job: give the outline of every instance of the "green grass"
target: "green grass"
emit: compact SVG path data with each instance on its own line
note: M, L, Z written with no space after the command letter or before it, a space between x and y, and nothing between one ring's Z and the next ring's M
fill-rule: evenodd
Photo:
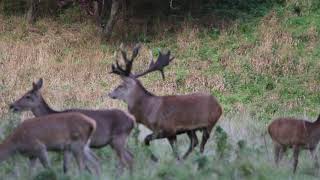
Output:
M160 140L152 142L150 149L161 159L156 163L150 160L148 151L141 141L137 143L132 136L129 140L128 146L135 156L134 172L131 175L127 170L120 176L118 176L117 159L114 152L108 147L95 151L100 158L102 166L102 179L153 179L172 179L176 180L189 179L285 179L289 178L296 179L318 179L319 170L313 168L313 161L311 160L307 151L301 152L297 175L292 175L291 163L292 152L288 151L285 156L279 167L275 168L273 160L271 141L268 136L264 137L263 126L258 125L256 120L250 114L229 114L222 118L220 124L211 135L211 139L208 143L204 155L199 153L199 147L197 147L187 160L181 161L177 161L173 156L169 143L165 140ZM62 172L62 156L55 153L50 153L52 169L48 170L44 169L38 164L36 172L31 178L39 180L45 179L96 179L87 172L78 173L75 162L73 162L70 174L65 176ZM2 164L0 172L3 178L10 179L23 179L29 177L28 172L28 163L26 159L20 156L17 156ZM178 137L178 145L180 154L184 153L188 146L189 140L184 135ZM19 117L11 114L6 117L11 119L3 119L9 122L19 121ZM12 124L3 124L5 128L15 128ZM140 133L147 134L146 129L142 128ZM263 138L266 138L266 147ZM198 136L200 139L200 132Z

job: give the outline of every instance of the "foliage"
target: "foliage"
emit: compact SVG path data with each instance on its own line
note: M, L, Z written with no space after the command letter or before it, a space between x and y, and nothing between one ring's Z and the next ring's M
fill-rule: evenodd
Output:
M0 10L6 15L21 14L25 12L26 10L27 5L26 1L20 0L13 0L15 1L9 0L3 0L1 1L0 2Z
M223 158L224 156L228 156L227 151L230 150L230 144L228 144L228 134L224 131L222 127L218 126L216 129L215 133L216 147L216 152L218 157Z

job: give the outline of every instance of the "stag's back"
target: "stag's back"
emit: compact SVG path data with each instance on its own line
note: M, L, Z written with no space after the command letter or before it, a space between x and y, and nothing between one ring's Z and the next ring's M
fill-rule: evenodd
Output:
M220 117L222 113L222 109L218 102L212 95L208 94L202 94L199 93L195 94L175 96L164 96L161 105L162 110L160 117L159 115L160 119L164 124L171 125L177 129L177 130L182 129L192 129L206 127L211 124L213 125L217 122Z

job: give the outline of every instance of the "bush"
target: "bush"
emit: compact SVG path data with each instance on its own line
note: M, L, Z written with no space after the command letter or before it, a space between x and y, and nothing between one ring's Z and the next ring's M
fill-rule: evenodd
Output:
M20 0L3 0L1 4L0 5L1 8L3 13L5 15L10 15L21 14L25 12L26 10L27 5L26 1Z

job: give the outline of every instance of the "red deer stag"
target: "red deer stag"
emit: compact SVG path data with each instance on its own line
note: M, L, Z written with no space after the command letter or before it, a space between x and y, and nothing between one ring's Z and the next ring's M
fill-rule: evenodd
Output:
M72 153L76 160L79 167L80 173L84 168L84 164L86 161L90 162L99 177L100 172L99 167L100 166L95 156L88 147L93 134L96 128L96 124L94 120L80 113L72 112L68 113L64 113L51 115L25 120L6 138L0 146L0 162L5 160L11 156L19 153L29 158L31 171L32 170L38 158L45 168L49 168L50 164L47 151L63 151L65 156L65 163L68 164L70 155Z
M186 158L197 144L196 130L202 130L203 134L200 151L202 153L211 131L214 126L217 122L222 113L222 109L215 97L209 94L201 94L199 93L187 95L157 96L147 91L138 79L140 77L154 71L160 71L164 79L163 68L168 65L174 58L170 58L170 50L166 55L160 52L156 62L151 61L149 68L144 72L136 74L132 74L131 72L133 61L136 57L139 51L140 45L137 45L133 50L131 59L128 59L125 51L121 49L122 56L125 62L125 69L122 68L116 60L116 65L112 65L112 73L122 76L123 83L111 92L109 96L114 99L122 100L127 103L129 112L135 116L137 122L143 124L154 132L145 138L145 144L149 145L150 141L156 139L167 138L171 146L176 157L180 159L175 146L177 134L187 133L191 142L190 146L183 158Z
M318 160L317 156L315 152L316 147L319 142L320 138L320 114L316 121L312 122L307 121L293 118L279 118L273 121L268 127L268 132L272 139L274 146L274 152L275 162L277 165L282 158L284 152L289 148L293 148L293 155L294 159L293 166L293 172L295 173L297 168L299 153L301 149L305 149L309 150L312 157L315 161L315 166L319 168Z
M49 107L49 106L44 99L41 94L41 89L43 84L43 80L41 78L37 83L33 83L33 88L22 96L21 98L10 105L10 109L14 111L24 111L31 110L36 117L39 117L50 114L54 114L68 112L79 112L95 120L97 128L91 140L90 147L93 148L101 148L106 146L110 144L115 151L120 161L121 168L125 166L129 167L131 169L133 161L133 157L132 153L128 150L126 146L128 137L134 125L134 119L124 112L120 110L115 109L95 110L73 109L66 110L62 111L56 111Z

